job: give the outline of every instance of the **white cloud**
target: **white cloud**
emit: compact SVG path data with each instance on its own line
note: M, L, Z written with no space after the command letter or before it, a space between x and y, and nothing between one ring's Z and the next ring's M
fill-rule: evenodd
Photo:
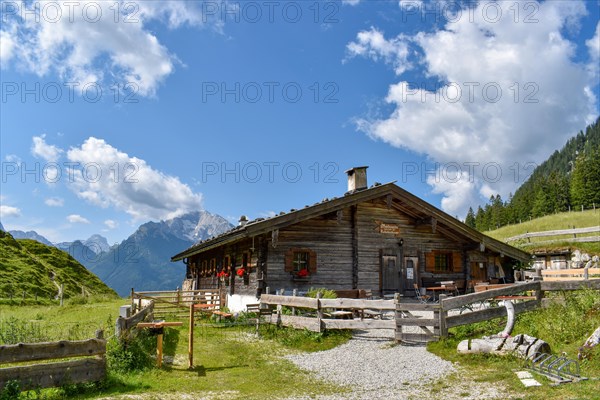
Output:
M72 148L66 153L69 161L79 163L82 167L70 184L71 189L81 198L93 204L104 207L113 206L130 214L135 220L160 219L169 219L191 211L201 210L202 195L192 191L188 185L184 184L176 177L168 175L154 169L143 160L129 155L113 147L101 139L90 137L79 147Z
M600 22L596 25L596 29L594 37L586 41L586 46L587 45L590 56L591 59L596 61L597 63L600 59Z
M22 164L20 163L22 162L21 158L14 154L9 154L5 156L5 160L10 163Z
M487 2L478 3L474 12L446 24L443 30L419 33L405 41L422 52L423 84L419 85L403 80L390 86L386 100L395 109L386 119L358 120L358 127L372 137L398 147L426 154L434 161L442 163L458 163L469 173L466 183L456 190L453 185L432 184L434 190L445 195L442 204L445 210L464 216L467 203L455 201L461 196L468 198L479 192L488 194L491 189L505 197L521 183L517 171L531 162L538 163L548 157L554 149L561 147L569 137L594 120L597 115L596 100L590 89L595 83L584 65L574 62L575 44L563 37L561 30L577 21L585 12L585 5L579 1L567 2L544 2L539 4L536 16L538 23L516 23L509 9L513 2L493 2L503 9L502 18L493 22L482 17ZM374 27L368 32L359 33L378 39L358 41L357 54L378 55L398 38L388 40L377 35L378 31ZM429 82L438 79L442 84L435 86ZM495 96L498 88L503 91L501 96Z
M210 25L221 29L219 21L211 16L204 17L197 1L133 2L125 0L107 2L84 0L76 2L59 2L47 0L40 0L35 2L42 11L37 17L32 13L27 14L24 9L31 10L31 5L15 2L16 11L3 14L3 27L0 32L3 66L9 62L40 76L56 74L63 80L78 83L80 91L87 82L110 85L114 82L135 84L139 95L152 96L160 85L173 71L177 59L159 40L154 31L147 28L148 23L157 22L166 24L173 29L183 25L198 26Z
M45 139L46 135L44 133L42 136L33 136L33 143L31 149L31 153L36 157L41 158L48 162L56 162L60 157L63 152L63 150L54 145L50 145L46 143Z
M386 40L382 32L373 27L367 31L362 31L358 33L355 42L350 42L346 47L349 59L356 56L361 56L370 58L376 61L382 59L387 63L393 65L396 74L399 75L406 71L409 67L408 58L409 52L407 39L403 35L399 35L394 39Z
M64 199L57 197L50 197L45 200L45 204L50 207L63 207L64 205Z
M21 211L19 208L11 206L4 205L0 205L0 218L3 218L18 217L21 215Z
M84 217L83 217L80 215L76 214L72 214L66 217L69 223L75 223L90 224L90 221Z
M345 5L355 6L359 4L362 1L360 0L342 0L342 4Z
M477 197L474 193L474 182L469 178L469 174L464 171L457 173L453 170L451 172L447 169L439 168L435 174L427 177L427 182L432 188L433 193L444 195L441 202L442 209L452 215L461 217L465 210L477 201Z
M114 229L118 227L119 223L115 221L110 219L108 219L104 221L104 225L108 228L110 229Z

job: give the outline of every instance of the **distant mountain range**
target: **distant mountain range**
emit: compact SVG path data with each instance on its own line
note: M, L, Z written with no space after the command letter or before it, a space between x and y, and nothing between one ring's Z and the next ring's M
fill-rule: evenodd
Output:
M127 296L132 288L145 291L156 290L173 290L180 286L185 276L185 266L181 263L171 263L170 258L197 242L222 233L234 227L224 217L205 211L189 213L166 221L149 222L142 225L130 236L118 245L110 246L106 238L99 235L93 235L87 239L53 244L45 238L35 232L9 231L14 238L32 239L45 244L54 246L66 252L82 264L121 296Z
M34 240L46 245L50 246L54 246L54 244L50 242L50 241L43 236L34 231L30 231L26 232L17 230L12 230L8 232L12 235L13 239L29 239Z

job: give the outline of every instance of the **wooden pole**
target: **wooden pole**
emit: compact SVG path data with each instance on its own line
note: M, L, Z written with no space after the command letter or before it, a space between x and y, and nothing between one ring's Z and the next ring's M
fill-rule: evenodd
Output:
M157 337L157 367L160 368L162 367L163 347L163 333L159 333Z
M194 303L190 304L189 319L189 335L188 342L189 342L188 346L189 364L188 368L191 369L193 368L193 350L194 330Z
M63 306L64 302L64 298L63 300L64 294L64 284L61 284L60 287L60 306Z
M318 291L316 296L317 300L317 321L318 333L322 332L322 325L323 313L321 307L321 302L320 300L322 296L322 291Z

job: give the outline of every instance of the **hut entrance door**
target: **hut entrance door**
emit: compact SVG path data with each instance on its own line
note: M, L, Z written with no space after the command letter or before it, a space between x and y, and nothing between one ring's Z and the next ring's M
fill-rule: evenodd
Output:
M397 255L387 255L386 256L384 252L381 257L382 286L383 294L395 293L401 291L401 276L397 259Z
M414 293L414 283L418 283L418 257L404 257L404 267L403 271L404 283L404 289L405 293Z

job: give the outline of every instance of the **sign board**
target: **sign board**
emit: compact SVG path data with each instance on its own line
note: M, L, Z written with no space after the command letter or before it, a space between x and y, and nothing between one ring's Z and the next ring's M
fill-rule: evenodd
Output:
M380 233L389 234L400 234L400 230L399 226L395 224L391 224L381 223L380 226Z
M406 271L406 278L407 280L411 280L414 279L414 269L412 268L407 268Z

